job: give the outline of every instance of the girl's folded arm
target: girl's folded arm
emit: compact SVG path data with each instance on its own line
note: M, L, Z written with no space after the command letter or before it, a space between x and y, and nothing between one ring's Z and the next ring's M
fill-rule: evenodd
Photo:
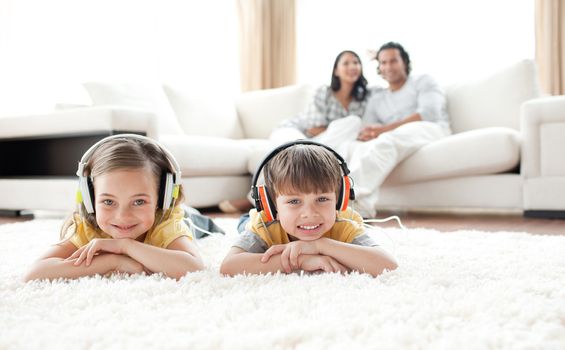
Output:
M65 241L52 247L39 259L34 263L30 269L24 276L24 281L40 279L73 278L84 276L99 274L105 274L116 269L119 262L118 256L114 254L108 254L97 256L88 267L83 264L76 266L73 264L76 259L68 260L65 259L78 249L69 241Z
M204 265L196 246L192 241L185 236L182 236L177 238L165 248L156 247L148 244L129 239L126 245L124 253L144 266L149 270L153 272L162 272L168 276L178 279L184 276L187 272L191 272L204 269Z

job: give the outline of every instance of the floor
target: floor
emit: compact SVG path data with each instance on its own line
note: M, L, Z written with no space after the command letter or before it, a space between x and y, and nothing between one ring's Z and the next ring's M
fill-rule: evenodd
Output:
M436 229L443 232L447 232L459 230L477 230L494 232L497 231L511 231L526 232L535 234L561 235L565 236L565 220L553 219L546 219L524 218L523 216L515 214L510 215L494 214L468 214L434 213L392 212L380 212L377 218L385 218L392 215L397 215L401 219L403 224L408 228L425 228ZM240 214L226 214L222 213L216 208L208 208L202 211L212 217L238 218ZM19 222L30 220L33 217L4 217L0 216L0 224ZM385 227L399 227L395 221L390 221L379 225Z

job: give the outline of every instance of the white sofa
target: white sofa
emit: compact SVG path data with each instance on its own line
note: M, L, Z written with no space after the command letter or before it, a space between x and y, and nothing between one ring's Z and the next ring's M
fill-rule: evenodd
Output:
M487 77L446 87L448 108L452 123L453 135L423 148L400 164L387 179L382 189L378 209L429 210L460 210L522 212L535 216L562 216L565 212L565 164L559 150L565 148L565 96L540 97L535 67L532 61L524 60ZM91 139L122 131L145 133L160 140L177 158L181 166L188 204L198 207L214 206L224 199L243 198L249 189L251 175L259 161L272 145L267 139L271 129L283 119L295 116L304 109L312 94L312 88L304 85L245 93L233 98L219 98L217 93L195 93L173 86L152 86L88 83L86 87L93 100L93 106L53 112L45 115L0 118L0 151L5 148L6 141L21 145L40 139L64 139L70 136L90 136L81 142L62 147L64 151L26 157L46 157L49 164L69 163L72 168ZM27 177L22 174L7 176L3 173L0 179L0 209L72 209L76 182L72 174Z

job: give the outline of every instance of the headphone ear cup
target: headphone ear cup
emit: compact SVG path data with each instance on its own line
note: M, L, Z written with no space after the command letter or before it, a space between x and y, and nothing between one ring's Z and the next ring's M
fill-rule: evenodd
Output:
M276 209L274 203L269 196L267 190L266 186L260 184L257 189L261 209L265 214L268 222L274 221L276 217Z
M94 201L94 190L92 182L89 177L80 176L79 179L79 188L81 195L83 204L87 212L87 213L91 214L95 212L93 203Z
M172 173L167 173L163 174L161 178L161 182L159 198L163 198L159 202L159 207L164 211L169 209L173 199L174 182L174 178Z
M254 200L254 204L257 211L262 211L263 209L260 198L258 186L253 186L252 189L252 197Z
M349 204L349 200L354 198L354 193L350 178L345 174L342 178L338 199L336 203L336 209L340 211L345 211Z

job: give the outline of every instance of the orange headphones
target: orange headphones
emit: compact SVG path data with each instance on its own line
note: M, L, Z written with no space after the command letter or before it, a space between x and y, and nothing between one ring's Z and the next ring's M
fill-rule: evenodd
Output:
M320 146L331 152L337 159L343 173L340 189L336 204L336 210L343 211L347 209L350 200L355 200L355 195L351 178L348 176L349 170L344 159L338 153L328 146L315 142L307 140L298 140L286 143L276 148L264 158L258 167L253 177L251 190L255 205L258 211L264 211L268 222L274 221L277 213L274 200L268 196L266 185L257 185L258 178L264 166L275 156L282 151L294 145L299 145L299 144Z

